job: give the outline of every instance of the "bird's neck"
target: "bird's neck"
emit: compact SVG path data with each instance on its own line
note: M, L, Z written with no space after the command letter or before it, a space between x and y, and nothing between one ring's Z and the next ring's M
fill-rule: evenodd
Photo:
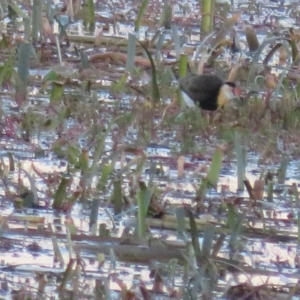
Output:
M223 106L227 105L228 101L234 98L235 97L232 91L232 88L226 84L223 84L221 88L220 89L217 100L218 107L225 107Z

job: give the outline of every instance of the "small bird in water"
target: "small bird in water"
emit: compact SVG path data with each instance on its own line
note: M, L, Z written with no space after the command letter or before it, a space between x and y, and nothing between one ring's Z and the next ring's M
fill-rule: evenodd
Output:
M208 74L206 75L189 75L183 78L179 79L179 86L182 91L183 96L184 100L189 107L193 107L198 106L202 109L212 111L216 110L220 107L223 107L232 99L240 96L240 90L235 83L231 82L224 82L216 75Z

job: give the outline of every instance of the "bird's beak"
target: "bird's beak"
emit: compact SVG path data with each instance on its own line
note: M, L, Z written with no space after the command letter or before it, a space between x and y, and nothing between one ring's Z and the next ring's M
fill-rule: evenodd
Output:
M240 98L241 94L241 89L239 87L235 87L234 89L233 87L233 93L235 97Z

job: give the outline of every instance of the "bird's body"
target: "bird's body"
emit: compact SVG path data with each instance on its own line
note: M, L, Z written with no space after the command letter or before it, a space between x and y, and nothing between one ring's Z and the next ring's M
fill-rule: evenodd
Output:
M209 74L207 75L189 75L179 80L179 86L183 93L184 99L188 106L198 106L205 110L209 110L212 111L224 106L228 103L228 101L237 96L236 85L231 82L224 82L216 75Z

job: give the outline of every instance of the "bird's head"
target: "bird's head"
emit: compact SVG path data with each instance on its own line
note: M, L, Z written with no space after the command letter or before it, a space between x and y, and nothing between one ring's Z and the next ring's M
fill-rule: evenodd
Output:
M235 83L231 82L225 82L221 87L218 95L217 104L218 102L218 107L224 107L228 102L230 100L234 98L239 98L241 94L241 91L239 87L237 87Z

